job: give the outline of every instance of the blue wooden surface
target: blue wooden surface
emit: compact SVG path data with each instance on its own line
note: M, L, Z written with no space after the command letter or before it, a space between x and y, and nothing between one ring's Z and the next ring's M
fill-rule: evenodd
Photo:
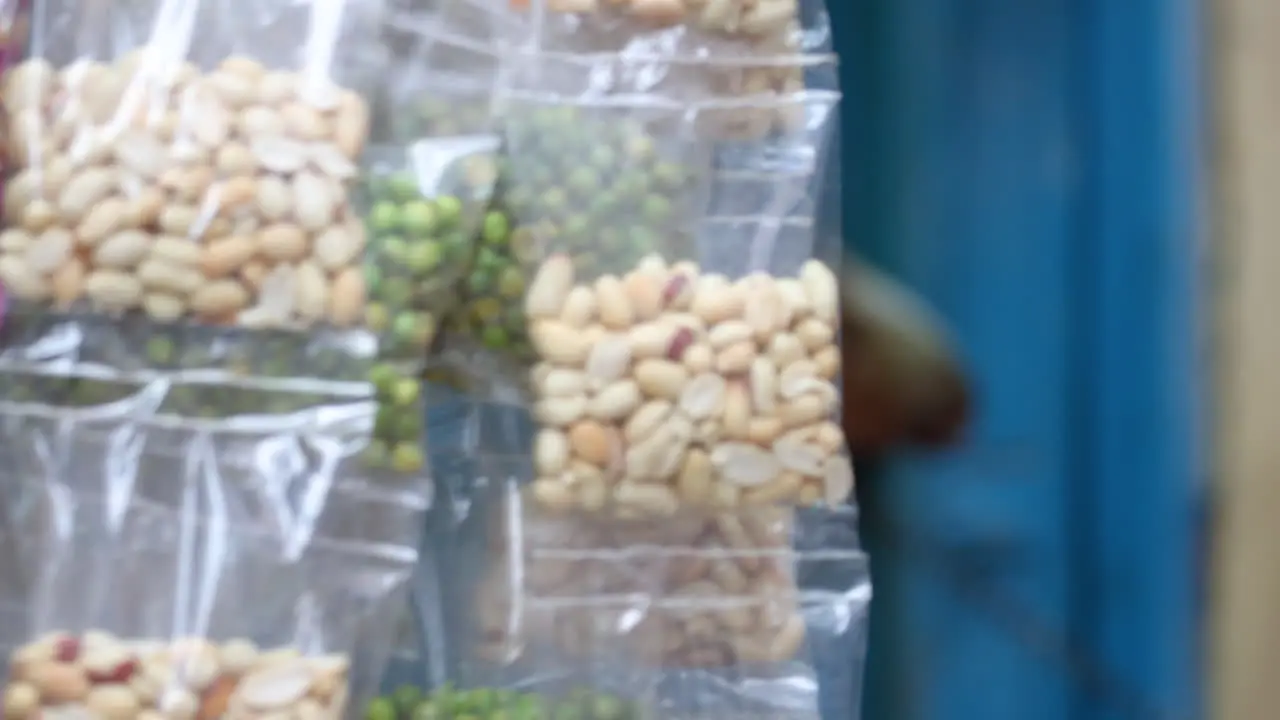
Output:
M1042 654L1044 638L1023 638L960 598L940 576L937 563L977 562L984 570L971 578L1017 600L1050 636L1072 640L1096 655L1134 690L1175 717L1195 716L1192 550L1196 468L1192 318L1196 163L1194 72L1195 26L1191 0L972 0L858 0L832 4L846 92L845 224L858 249L920 290L948 317L977 381L979 418L966 447L945 457L896 457L866 494L876 590L867 718L903 720L1122 718Z
M1082 623L1090 629L1096 651L1132 685L1173 718L1200 716L1195 659L1195 511L1201 479L1198 380L1206 375L1198 365L1196 283L1202 225L1201 109L1199 36L1201 7L1190 0L1093 0L1083 22L1088 81L1082 107L1097 109L1089 114L1091 154L1096 157L1087 178L1090 237L1080 269L1082 296L1090 299L1081 363L1090 371L1079 389L1083 399L1081 489L1091 500L1089 521L1080 528L1078 589ZM1079 717L1122 720L1124 715L1084 698Z

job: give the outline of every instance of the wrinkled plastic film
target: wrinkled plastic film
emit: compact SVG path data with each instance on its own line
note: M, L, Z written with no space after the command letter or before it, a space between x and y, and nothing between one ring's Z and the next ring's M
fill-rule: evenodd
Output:
M393 623L413 569L425 498L372 489L363 483L336 480L331 469L353 437L367 436L375 410L368 401L317 418L276 416L261 421L276 428L271 441L248 447L237 424L175 422L164 404L181 380L127 384L82 376L48 375L22 378L35 392L10 392L2 407L8 432L25 450L12 459L23 483L38 496L16 527L33 549L27 571L35 584L31 610L32 636L11 658L5 717L24 718L44 707L79 707L109 716L128 708L169 714L252 706L260 713L272 704L339 717L349 698L371 694L392 646ZM274 697L261 707L258 691ZM63 397L55 406L43 398Z

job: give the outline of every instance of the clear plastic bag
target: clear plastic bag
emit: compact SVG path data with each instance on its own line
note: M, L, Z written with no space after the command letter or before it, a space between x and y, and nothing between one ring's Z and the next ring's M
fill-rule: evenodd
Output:
M23 541L24 575L32 581L27 638L10 657L4 711L10 720L72 716L131 717L146 710L182 717L258 716L280 711L320 718L342 718L350 697L359 700L372 694L394 643L394 622L416 563L422 516L429 498L416 488L394 491L343 478L342 464L358 450L374 425L375 406L366 400L285 414L196 419L170 410L194 379L126 381L82 368L77 373L8 371L0 388L0 418L20 490L33 499L28 508L8 517Z
M450 679L465 688L511 688L559 699L577 693L600 694L631 709L621 717L843 717L854 706L846 696L859 672L870 593L868 567L854 535L855 519L850 509L798 511L767 507L716 515L688 512L655 523L652 519L621 521L588 513L549 514L530 502L521 473L528 463L490 458L471 467L478 475L453 505L461 510L456 544L448 546L446 606L451 608Z
M391 328L390 341L399 355L429 349L444 318L458 305L458 288L478 262L482 237L493 233L484 225L496 178L498 141L492 113L493 84L498 63L483 26L450 13L404 11L389 15L383 29L393 66L405 71L387 80L379 106L377 136L383 143L370 150L364 188L369 208L370 259L367 265L371 324Z
M311 397L318 411L330 396L372 395L381 407L363 453L365 479L425 483L418 373L447 293L425 289L412 278L384 283L385 269L431 265L436 230L465 221L434 201L438 187L420 187L410 217L418 223L398 243L368 242L370 199L361 189L375 186L388 156L365 158L366 145L408 144L371 126L373 90L412 58L391 56L383 47L386 19L380 1L337 0L104 4L79 0L53 0L36 8L27 58L4 77L12 166L0 235L0 277L12 303L0 355L17 368L59 362L160 379L179 371L209 387L182 389L199 402L179 409L180 396L168 399L174 415L210 418L300 412ZM390 161L404 168L408 154L401 150Z
M512 0L508 5L516 12L526 14L542 47L555 50L568 49L574 52L619 52L629 54L703 54L732 47L737 53L748 54L758 45L798 34L802 25L801 0Z
M33 21L30 57L6 74L4 98L10 122L10 148L15 170L3 219L8 227L3 279L17 298L54 309L84 308L100 314L142 313L163 323L189 317L204 324L273 327L361 324L364 300L360 266L364 238L348 195L368 133L369 109L357 87L370 81L368 64L350 57L334 58L338 47L375 47L370 3L257 3L234 9L219 2L103 4L63 0L39 5Z
M805 94L805 73L816 67L834 65L828 16L822 0L691 0L534 0L512 3L513 10L496 13L496 25L502 28L515 52L526 55L520 66L535 66L544 84L562 72L571 76L563 81L575 88L573 76L589 74L592 91L616 93L620 90L677 99L697 106L710 101L737 118L726 128L721 123L701 125L699 130L712 139L751 137L757 139L788 130L788 113L774 112L790 97ZM765 123L757 118L762 114L778 115ZM758 116L750 123L743 116Z
M530 340L528 353L498 353L527 371L538 435L535 445L535 497L546 505L666 517L684 506L725 511L741 505L844 503L854 481L837 415L839 402L838 287L829 264L814 257L813 191L836 92L815 93L793 131L763 143L708 145L695 127L715 103L699 108L659 96L572 94L541 89L541 74L533 68L511 74L516 87L503 94L507 155L501 180L505 205L537 265L526 270L521 322Z
M466 390L471 410L452 439L464 450L439 467L459 529L441 571L453 630L451 675L462 686L545 691L555 697L593 691L627 703L623 717L786 717L851 716L853 704L826 682L853 684L871 590L848 499L854 477L840 424L838 248L817 246L813 220L838 93L830 53L777 59L725 55L700 64L677 47L643 56L547 47L537 38L509 52L498 103L506 143L495 200L518 242L522 307L508 309L509 335L527 338L527 345L495 343L460 353L476 377L491 387ZM785 73L780 87L732 100L711 85L752 85L755 70Z

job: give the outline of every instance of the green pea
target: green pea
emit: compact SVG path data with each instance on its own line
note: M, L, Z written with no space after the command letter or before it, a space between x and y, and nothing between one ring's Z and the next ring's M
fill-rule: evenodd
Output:
M482 270L491 274L499 271L504 267L505 262L501 255L494 249L488 247L484 247L479 250L476 262L476 265Z
M657 154L657 146L653 138L641 128L636 127L631 133L626 143L626 152L630 161L637 163L646 163L655 159Z
M655 224L661 224L669 221L672 216L672 207L670 201L663 197L656 195L650 195L645 198L643 206L643 213L647 222Z
M519 213L522 209L527 210L533 204L535 197L532 187L522 186L506 192L503 198L506 205Z
M369 376L369 380L378 392L380 397L390 397L392 390L399 379L399 375L392 366L384 364L380 364L374 366L370 371Z
M392 334L394 341L408 345L412 345L414 341L418 336L418 323L416 317L411 313L400 313L394 319L392 325Z
M511 252L516 260L521 263L530 263L537 259L537 238L528 228L519 228L512 233L510 243Z
M389 177L387 183L387 191L391 198L400 202L405 202L422 197L416 176L409 172L400 172Z
M395 690L392 695L392 700L401 717L408 715L422 702L423 694L420 688L410 685L402 685Z
M375 419L373 431L374 436L388 442L392 442L395 440L398 423L397 409L393 406L389 404L384 404L379 407L375 415Z
M524 293L526 284L524 275L517 267L508 267L502 269L498 279L498 291L501 296L510 299L520 298Z
M400 210L393 202L380 201L375 204L369 216L370 228L375 235L383 235L397 231L400 226Z
M568 205L568 199L564 189L557 187L552 187L543 193L541 199L541 205L544 212L553 213L562 211Z
M435 207L428 202L420 200L405 203L401 210L401 226L407 234L419 237L426 237L434 231L437 225L437 212Z
M598 175L587 167L578 167L571 172L567 179L566 184L569 190L580 197L590 197L601 189Z
M390 316L385 306L377 303L370 303L366 306L365 315L365 325L371 330L378 333L384 332L389 324Z
M590 163L597 168L604 169L608 169L612 167L616 161L616 155L612 148L603 144L597 144L592 149L590 157Z
M475 319L483 323L495 321L502 314L502 304L497 298L482 298L473 303L472 313Z
M588 239L590 232L590 221L584 215L574 215L566 220L564 226L563 235L566 241L575 244L583 242Z
M656 184L665 189L674 190L681 188L686 182L687 173L680 165L670 162L663 162L656 165L652 172L652 176Z
M625 720L627 714L625 704L619 699L615 697L607 695L596 695L592 701L592 705L591 714L595 720Z
M414 442L419 441L423 434L423 419L420 413L414 412L401 413L397 421L394 431L394 436L399 439Z
M479 270L470 275L467 282L469 291L473 294L480 295L486 293L492 282L488 274Z
M425 461L423 454L418 444L414 443L398 443L394 449L390 461L391 467L398 472L411 473L419 471L424 467Z
M423 702L414 709L411 716L411 720L445 720L447 716L443 711L434 704L430 702Z
M394 384L391 395L391 402L400 406L406 406L414 404L418 399L420 395L420 389L419 382L413 378L400 378Z
M409 299L413 293L413 287L409 280L402 278L390 278L383 281L379 295L383 303L390 308L398 309L406 307Z
M440 266L443 258L443 252L440 244L433 242L421 242L410 247L406 253L405 262L411 272L418 275L423 275L431 272Z
M389 261L395 264L401 264L408 250L409 245L403 237L398 235L384 237L380 245L380 254Z
M655 230L647 227L639 226L635 226L629 231L627 239L627 245L636 253L642 254L650 252L656 248L660 247L661 239Z
M507 347L510 343L510 339L506 330L500 326L492 325L484 326L482 333L482 341L484 345L492 349L498 350Z
M615 185L615 189L620 195L634 197L643 194L647 188L647 179L643 173L635 171L629 171L622 176Z
M584 720L584 715L581 709L571 704L562 704L557 707L553 716L554 720Z
M392 700L385 698L376 698L369 703L366 709L365 716L365 720L397 720L397 715L396 708Z
M445 247L451 258L458 259L464 259L469 255L472 245L472 238L460 229L455 229L445 233L440 236L440 244Z
M510 227L508 219L503 213L496 211L489 211L485 216L482 231L483 240L492 245L504 244L510 232Z
M457 226L460 220L462 212L462 203L458 198L446 195L436 198L436 202L440 225L449 228Z

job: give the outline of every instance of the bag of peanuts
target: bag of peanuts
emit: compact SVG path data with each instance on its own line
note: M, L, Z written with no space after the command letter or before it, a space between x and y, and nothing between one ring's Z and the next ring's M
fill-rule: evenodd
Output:
M807 91L813 91L813 70L833 66L829 20L823 0L512 0L506 4L485 3L514 52L528 56L519 64L536 66L543 84L558 82L562 87L575 88L580 74L589 73L593 89L633 87L635 92L678 98L695 107L709 106L706 115L730 115L732 122L700 122L699 131L711 139L762 138L776 132L786 133L802 120Z
M440 238L452 238L464 212L454 197L439 198L412 173L396 175L367 169L366 146L396 143L389 129L375 137L370 99L404 59L391 58L383 47L386 21L380 2L369 0L258 0L234 7L212 0L127 3L50 0L36 17L26 58L6 73L1 90L10 127L8 192L0 219L0 279L12 303L0 355L20 365L59 362L102 366L103 371L154 376L198 372L209 386L189 410L198 416L222 418L295 412L303 396L371 394L378 403L377 423L363 450L365 477L426 485L419 371L442 295L418 277L445 263ZM378 204L361 193L373 186L393 194L397 202ZM404 149L390 161L400 171L411 166ZM465 255L465 241L449 257Z
M844 695L856 690L870 596L866 557L859 551L849 512L762 506L720 513L685 510L660 521L649 518L627 520L579 510L557 513L541 510L517 480L499 473L480 505L492 510L469 519L464 541L450 549L456 560L447 570L446 604L461 615L453 620L451 679L467 687L519 687L559 695L567 688L584 688L622 698L643 717L821 718L857 705Z
M310 406L294 414L195 421L171 407L173 397L198 379L112 379L83 367L76 373L9 370L0 392L0 416L19 490L34 498L27 510L7 516L22 539L22 574L32 582L23 643L7 655L2 717L8 720L261 717L344 718L348 707L374 692L394 643L396 617L404 609L428 497L416 490L373 488L342 469L371 430L376 410L367 399L330 407L318 416Z
M510 239L502 257L516 303L471 329L493 334L480 357L506 362L492 378L530 411L526 422L487 406L470 416L501 432L465 435L475 461L453 564L443 571L460 594L447 600L466 621L451 624L466 636L454 649L457 678L462 685L585 684L626 696L659 717L814 717L830 702L828 676L851 680L869 596L865 559L857 546L850 496L855 477L840 424L838 248L817 247L813 229L817 191L838 94L830 52L785 58L805 82L785 93L760 92L736 102L693 84L668 81L693 59L676 46L649 51L550 47L536 38L508 49L497 101L505 141L493 206L506 215ZM767 68L775 58L723 54L723 67ZM758 121L761 110L793 116L789 122Z
M638 56L668 54L675 51L688 56L722 53L747 54L758 51L757 47L780 38L795 37L826 22L825 13L804 13L804 0L507 0L508 12L521 15L539 47L550 50L583 53L621 52Z
M509 72L498 100L504 119L505 154L499 192L511 220L513 243L530 259L519 279L520 305L510 304L501 330L528 339L503 352L521 370L535 426L533 496L548 507L639 517L667 517L686 507L728 511L743 506L842 506L851 492L854 476L838 418L840 401L839 292L835 274L839 248L815 247L813 216L836 93L832 89L806 109L806 119L796 132L756 142L708 143L696 133L697 114L681 101L639 93L597 93L587 80L577 93L545 90L537 67ZM591 467L593 479L579 480Z

